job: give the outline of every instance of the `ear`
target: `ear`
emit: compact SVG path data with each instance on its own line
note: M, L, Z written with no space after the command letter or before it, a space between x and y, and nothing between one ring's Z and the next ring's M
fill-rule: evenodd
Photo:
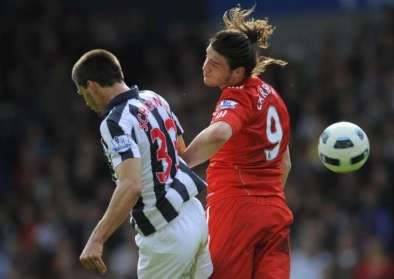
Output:
M93 83L93 81L89 80L87 80L86 85L86 89L91 88Z
M232 72L232 80L234 84L236 84L240 82L244 79L245 73L245 68L243 67L239 67L235 69Z
M239 67L233 70L233 71L238 77L242 77L243 78L245 74L245 68L243 67Z
M95 81L89 80L88 79L86 88L89 88L93 90L97 90L100 85Z

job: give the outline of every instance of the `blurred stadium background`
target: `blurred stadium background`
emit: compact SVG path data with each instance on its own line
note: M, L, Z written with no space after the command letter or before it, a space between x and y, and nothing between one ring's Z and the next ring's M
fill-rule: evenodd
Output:
M71 66L82 53L93 48L108 48L120 58L129 85L136 83L142 88L155 90L167 98L185 127L185 137L188 142L208 124L219 92L202 86L201 69L207 40L220 26L223 11L236 5L237 1L223 0L188 1L64 0L58 1L0 0L0 6L0 99L0 141L1 145L0 168L0 278L8 279L83 278L102 278L97 275L82 270L78 262L78 256L92 228L105 208L113 189L113 185L98 140L98 118L84 106L83 101L77 95L70 77ZM268 17L271 23L277 27L266 55L287 60L290 64L283 69L272 65L262 77L277 88L287 102L292 122L291 150L293 166L286 190L288 201L295 215L292 237L292 279L394 279L393 246L394 174L394 1L369 0L285 1L261 1L242 1L242 7L247 8L257 2L256 16ZM316 149L318 136L326 125L340 120L347 120L359 124L369 136L371 144L371 157L362 170L354 174L336 175L323 168L318 159ZM104 278L135 279L137 253L131 229L126 223L108 242L104 256L111 270ZM204 177L205 165L196 170Z

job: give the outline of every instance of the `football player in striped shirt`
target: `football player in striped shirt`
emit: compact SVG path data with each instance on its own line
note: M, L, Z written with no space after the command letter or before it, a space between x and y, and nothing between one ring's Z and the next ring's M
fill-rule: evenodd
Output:
M116 186L106 211L92 232L79 259L85 268L105 273L107 268L102 258L104 243L131 213L133 225L137 233L135 238L139 251L139 257L137 271L139 278L159 279L192 278L207 279L212 272L212 265L208 249L208 231L204 209L195 196L205 188L205 182L190 170L178 155L178 148L185 148L182 136L183 130L177 118L163 98L152 91L139 90L137 86L130 87L126 85L119 61L112 53L101 49L96 49L83 54L72 69L72 78L78 90L78 94L84 98L87 106L104 117L100 126L101 140L105 154L111 167Z

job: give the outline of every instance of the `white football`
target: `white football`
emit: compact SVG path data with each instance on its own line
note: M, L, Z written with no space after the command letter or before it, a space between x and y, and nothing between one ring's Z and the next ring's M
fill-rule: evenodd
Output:
M319 138L318 151L321 162L330 170L335 172L342 173L352 172L361 168L367 160L370 152L370 147L368 138L365 132L360 127L353 123L349 122L337 122L327 127L322 133Z

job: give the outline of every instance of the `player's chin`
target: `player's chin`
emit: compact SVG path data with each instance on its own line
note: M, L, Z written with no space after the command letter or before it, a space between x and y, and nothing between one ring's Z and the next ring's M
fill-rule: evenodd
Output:
M207 77L204 76L203 80L205 85L209 87L213 87L217 86L212 80Z
M89 109L97 113L100 113L100 111L96 106L92 105L86 105L90 108Z

